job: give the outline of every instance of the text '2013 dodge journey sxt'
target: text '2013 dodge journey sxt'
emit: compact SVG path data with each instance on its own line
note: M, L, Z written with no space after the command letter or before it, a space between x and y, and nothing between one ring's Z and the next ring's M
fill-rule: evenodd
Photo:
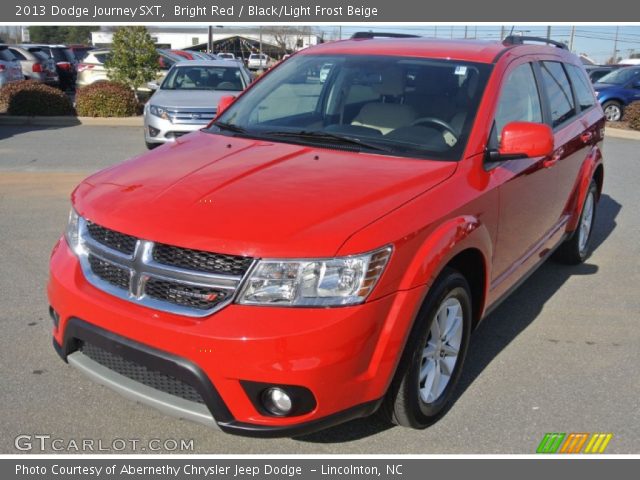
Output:
M324 44L292 55L236 97L221 99L216 119L207 127L146 154L90 176L75 188L67 231L53 250L48 291L54 325L54 345L61 357L96 380L171 414L220 427L227 432L260 436L299 435L378 411L395 424L424 429L443 415L451 403L474 326L550 254L567 263L581 263L587 256L603 179L602 148L604 117L580 60L558 44L542 45L523 37L509 38L503 43L361 36L355 39Z

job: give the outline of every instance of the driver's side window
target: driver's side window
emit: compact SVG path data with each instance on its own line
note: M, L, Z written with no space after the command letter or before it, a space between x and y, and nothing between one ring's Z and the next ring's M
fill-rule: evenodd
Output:
M491 148L497 148L502 130L507 123L518 121L542 123L543 119L539 93L531 63L527 63L519 66L510 72L502 87L494 121L490 143Z

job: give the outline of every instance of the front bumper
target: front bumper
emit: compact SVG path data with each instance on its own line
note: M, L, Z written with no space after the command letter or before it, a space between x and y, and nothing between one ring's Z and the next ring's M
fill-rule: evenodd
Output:
M57 313L57 326L54 330L54 344L63 358L77 362L83 342L95 343L103 349L186 383L200 394L211 416L190 405L125 385L113 375L103 382L123 393L134 391L129 396L173 414L208 424L214 419L218 426L227 432L258 436L291 436L304 434L371 413L377 408L391 380L414 316L422 300L422 288L400 292L358 306L337 308L305 308L255 307L232 304L209 317L195 319L154 310L113 297L90 285L84 278L76 258L62 239L54 249L51 260L51 273L48 289L50 304ZM286 417L271 416L259 410L243 386L245 382L302 387L312 393L315 403L312 410L299 415Z
M148 143L162 144L175 141L175 139L185 134L202 129L207 126L210 120L204 120L198 123L180 124L176 124L171 121L160 118L145 111L144 118L144 127L145 141Z

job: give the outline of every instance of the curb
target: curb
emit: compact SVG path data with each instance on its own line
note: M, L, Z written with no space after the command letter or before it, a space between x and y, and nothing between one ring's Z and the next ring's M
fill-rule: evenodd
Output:
M106 118L100 117L85 117L63 116L37 116L33 117L0 115L0 125L22 126L26 125L43 126L77 126L81 125L86 126L118 126L143 127L143 116L133 117L110 117Z
M605 137L611 137L632 140L640 140L640 131L635 131L617 128L609 127L605 127Z

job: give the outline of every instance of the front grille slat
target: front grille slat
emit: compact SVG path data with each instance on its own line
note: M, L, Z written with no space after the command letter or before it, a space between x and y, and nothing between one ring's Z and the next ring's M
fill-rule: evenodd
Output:
M238 288L241 280L253 263L253 258L234 255L222 254L155 243L117 232L82 219L84 223L83 235L91 236L92 242L83 242L87 253L80 258L86 277L93 285L115 296L156 309L196 317L204 317L230 303ZM130 256L116 255L113 249Z
M249 257L235 256L177 247L164 244L156 244L153 251L153 260L161 264L172 266L195 271L216 274L242 276L248 269L252 263L253 259Z
M87 230L89 234L93 239L101 244L125 254L129 255L133 255L137 240L135 237L112 230L106 228L91 222L87 222Z
M105 367L132 380L168 394L198 403L205 403L202 397L194 387L178 379L164 373L150 369L143 365L132 361L103 349L95 344L83 342L80 348L83 354Z
M130 279L130 274L128 270L115 265L109 262L105 261L94 255L89 254L89 263L94 274L104 281L105 281L114 286L127 290L129 289Z

